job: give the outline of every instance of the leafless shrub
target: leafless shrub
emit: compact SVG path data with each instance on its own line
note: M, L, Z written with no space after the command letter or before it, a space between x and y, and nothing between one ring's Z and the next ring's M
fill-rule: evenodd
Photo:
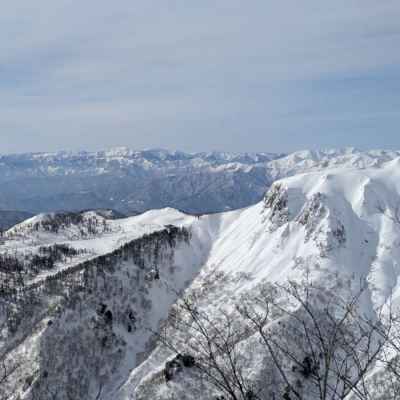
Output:
M232 312L221 310L209 314L197 304L195 296L186 296L177 303L165 328L158 336L162 344L178 355L190 355L195 361L195 368L200 379L207 381L223 399L237 400L280 399L291 400L298 399L341 400L348 399L369 400L373 398L367 381L377 362L381 362L389 346L395 346L400 355L400 335L395 342L393 333L400 325L390 310L383 319L381 308L368 316L363 313L360 304L367 289L366 284L361 284L357 290L345 287L340 281L329 289L315 284L307 277L302 283L289 282L285 285L267 285L256 296L248 297ZM258 338L259 348L265 352L266 367L271 377L267 389L248 376L248 364L241 345L254 336ZM400 377L400 362L387 359L387 363L394 370L392 377Z

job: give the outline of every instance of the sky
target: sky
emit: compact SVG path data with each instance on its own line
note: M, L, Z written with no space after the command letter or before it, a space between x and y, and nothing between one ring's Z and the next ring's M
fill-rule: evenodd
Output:
M187 1L87 0L80 2L69 0L15 0L2 4L0 22L0 153L69 150L96 150L125 145L134 149L159 148L199 151L209 150L286 152L309 148L343 147L400 149L400 2L396 0L341 0L329 1L249 0Z

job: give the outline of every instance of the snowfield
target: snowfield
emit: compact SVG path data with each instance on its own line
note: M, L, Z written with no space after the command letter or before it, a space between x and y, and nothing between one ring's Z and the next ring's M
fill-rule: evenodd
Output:
M27 305L16 305L15 317L19 322L15 328L3 327L1 341L9 360L18 360L20 367L10 378L4 390L12 392L12 399L52 399L56 387L56 398L119 400L161 399L209 399L219 394L203 382L197 382L192 370L186 370L168 383L162 377L166 363L174 355L156 342L156 335L171 316L171 306L183 296L196 295L198 308L218 324L219 312L234 313L238 306L271 283L301 282L306 273L316 285L332 289L338 281L355 292L365 280L368 286L361 299L362 314L372 316L380 306L399 308L400 304L400 159L399 153L378 151L362 154L349 150L341 153L304 152L269 162L275 176L290 175L274 182L261 202L238 210L206 215L192 216L170 208L149 211L138 216L120 219L108 219L94 212L88 212L61 220L54 214L39 215L12 228L3 235L0 254L28 260L31 254L40 254L40 247L61 244L76 250L76 255L58 260L52 268L22 273L25 286L35 285L37 301L27 314ZM248 375L256 382L262 381L263 364L266 359L256 334L250 333L237 344L242 353ZM1 303L3 318L10 302L19 302L11 296ZM383 373L377 365L369 378ZM183 333L170 331L177 337Z

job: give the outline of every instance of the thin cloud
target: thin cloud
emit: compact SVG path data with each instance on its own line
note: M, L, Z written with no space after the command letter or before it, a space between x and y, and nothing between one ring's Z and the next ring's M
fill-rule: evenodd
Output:
M261 1L247 2L235 0L209 1L189 5L185 1L158 2L135 2L124 0L114 3L90 0L79 5L69 0L29 2L17 0L2 7L0 18L3 33L0 38L0 127L3 140L2 151L52 150L88 147L97 148L112 145L113 141L134 147L156 146L195 150L212 149L216 144L228 150L249 150L284 151L307 146L309 121L319 121L318 126L313 125L314 138L309 144L324 146L335 141L335 132L348 128L347 143L339 136L337 145L365 145L365 134L370 135L370 146L385 147L385 141L400 146L400 139L393 140L398 122L394 114L398 106L390 90L400 75L386 72L400 69L400 55L398 51L400 7L398 1L365 0L326 2L311 0L300 4L290 1ZM382 83L379 89L373 81L365 80L357 98L350 80L347 88L340 81L368 74ZM390 123L385 123L386 132L380 135L380 142L373 135L386 115L390 116ZM380 118L365 118L370 113ZM40 133L40 143L34 138Z

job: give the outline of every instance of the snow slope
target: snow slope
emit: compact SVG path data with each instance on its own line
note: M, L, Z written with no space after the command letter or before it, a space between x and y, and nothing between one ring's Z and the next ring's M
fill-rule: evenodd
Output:
M35 319L29 320L26 338L19 341L3 331L4 345L12 348L9 356L23 361L22 372L12 381L21 397L28 400L34 392L47 400L46 384L58 382L59 398L95 398L100 389L103 400L154 399L209 399L214 394L210 388L196 385L189 372L169 384L158 378L171 354L155 344L153 334L168 317L171 307L183 294L196 294L200 308L212 317L222 309L230 313L246 298L253 295L270 282L300 281L306 272L319 284L329 287L340 278L350 288L356 290L363 279L368 281L368 290L362 298L362 312L370 316L393 295L395 308L400 305L400 159L395 153L373 152L362 155L350 150L334 155L306 153L279 160L281 172L290 176L274 182L262 201L253 206L233 211L196 217L169 208L151 211L135 217L113 220L87 212L77 225L63 225L54 233L31 226L50 218L43 215L27 221L7 232L0 247L0 252L24 254L41 246L59 242L88 252L57 266L55 271L42 271L39 276L44 286L41 305L34 309ZM264 358L254 335L248 335L240 344L244 357L250 355L247 361L249 375L260 379ZM103 304L112 311L113 321L111 327L97 309ZM94 225L105 228L89 232L85 227L89 217L101 221ZM304 172L295 173L291 170L292 162L299 164L299 159L311 160L303 165ZM89 283L90 292L80 292L81 279ZM19 382L32 376L32 384L24 386ZM62 290L68 300L61 300L57 290ZM44 378L43 371L48 372L50 366L55 372ZM66 274L58 281L55 275L61 271ZM46 310L57 307L55 314ZM106 264L99 269L94 263ZM51 359L53 353L57 354L57 360ZM50 317L52 325L45 325ZM133 252L126 252L127 245Z

